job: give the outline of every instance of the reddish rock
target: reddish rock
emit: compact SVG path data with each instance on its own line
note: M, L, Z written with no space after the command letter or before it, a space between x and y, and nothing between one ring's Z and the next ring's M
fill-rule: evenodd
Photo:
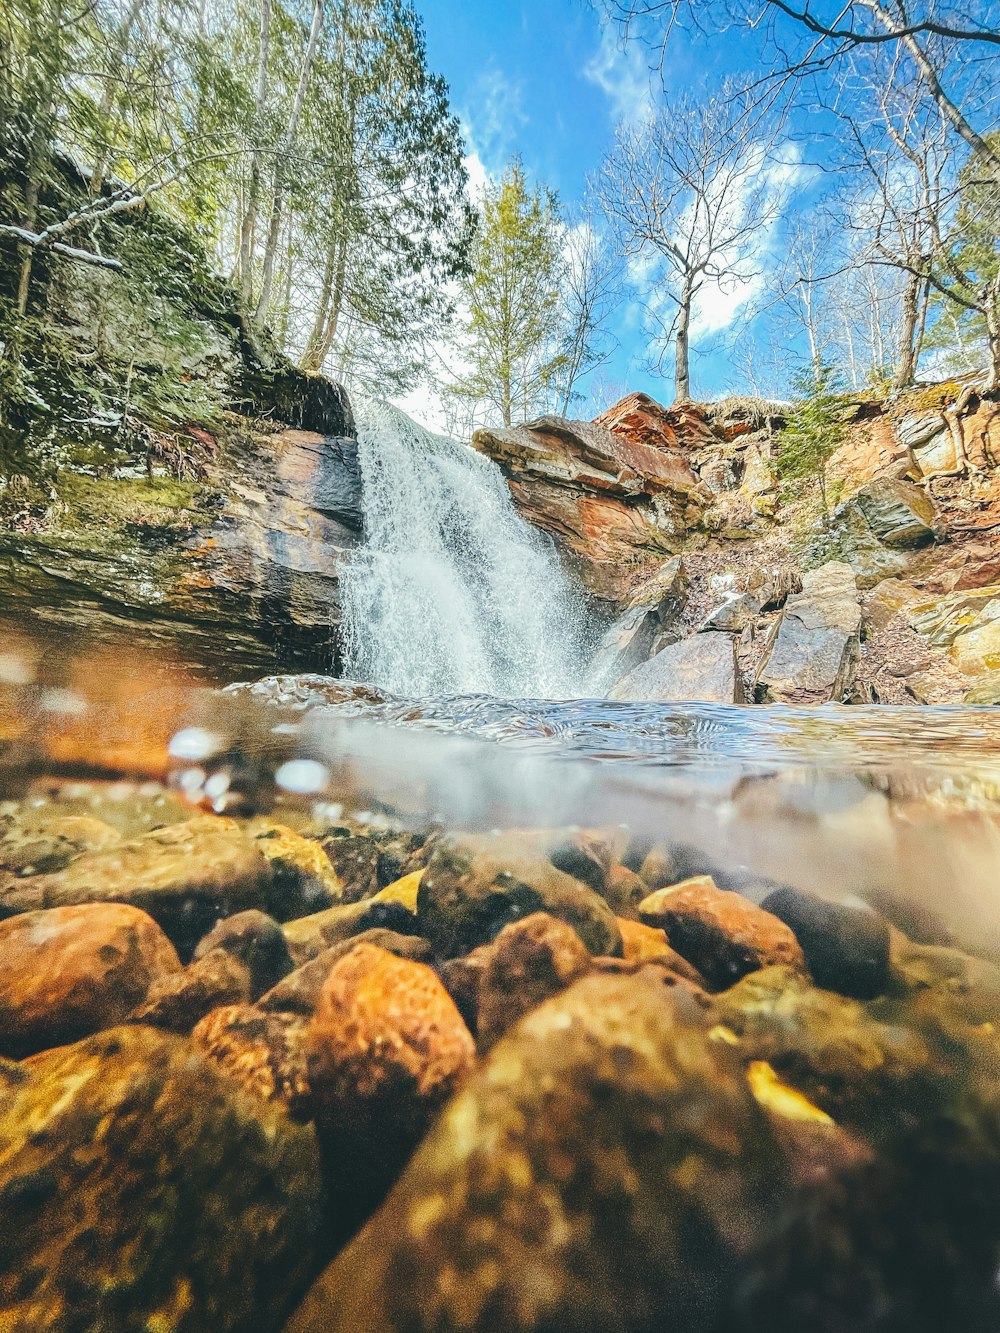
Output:
M524 1015L590 970L591 955L572 927L547 913L540 912L504 927L490 948L479 986L477 1032L480 1049L488 1049Z
M419 962L430 962L434 955L428 942L419 936L405 935L383 928L373 928L332 946L291 972L260 998L259 1007L266 1011L295 1013L310 1017L315 1010L325 981L334 965L358 944L364 943L376 946L399 957L409 958Z
M706 409L694 402L666 409L645 393L635 392L627 395L596 418L595 424L602 425L632 449L652 448L658 451L688 450L711 446L719 441L708 422Z
M624 918L617 918L622 937L624 962L631 964L654 962L661 963L682 978L699 986L704 987L704 979L694 966L672 948L663 929Z
M725 989L750 972L773 965L789 967L806 973L805 958L793 932L786 924L737 893L719 890L709 876L698 876L672 887L656 890L639 905L639 914L645 924L662 928L673 948L698 968L712 988Z
M225 1074L253 1094L267 1101L283 1103L296 1119L307 1119L311 1114L307 1048L309 1019L289 1013L266 1013L247 1005L238 1004L217 1008L200 1021L191 1034L192 1042Z
M476 1049L471 1035L442 982L429 967L393 955L372 945L359 944L334 966L324 984L308 1036L309 1070L317 1124L327 1155L332 1187L344 1211L366 1210L383 1196L440 1109L473 1064Z
M153 984L181 970L173 946L153 920L141 910L122 904L86 904L25 913L0 923L0 1052L17 1057L70 1042L118 1023L145 997Z

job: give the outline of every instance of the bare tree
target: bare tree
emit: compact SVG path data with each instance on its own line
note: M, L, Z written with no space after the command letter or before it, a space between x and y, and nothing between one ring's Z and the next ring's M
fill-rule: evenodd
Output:
M598 196L625 254L638 264L652 261L665 271L666 317L656 299L646 305L660 328L661 356L673 344L676 402L690 398L689 334L693 305L707 284L718 287L750 282L756 273L761 234L781 212L782 192L778 174L771 171L778 127L756 115L748 97L726 86L718 97L698 101L686 96L665 101L647 122L619 125L614 148L605 160L597 182Z
M1000 150L987 135L993 119L982 103L970 108L963 92L945 87L945 71L954 72L941 55L940 42L963 43L975 48L994 70L982 69L982 88L994 88L998 82L993 61L1000 63L1000 39L993 0L604 0L609 12L663 53L673 27L691 23L700 30L735 25L762 35L774 66L757 87L822 73L851 53L863 48L884 46L905 55L920 82L950 127L981 160L1000 170ZM973 125L976 114L983 117L986 129Z
M565 326L561 398L559 410L563 416L567 416L581 377L605 363L617 345L607 332L608 321L620 302L622 265L618 252L601 233L591 210L586 208L575 220L570 220L565 234L562 285Z

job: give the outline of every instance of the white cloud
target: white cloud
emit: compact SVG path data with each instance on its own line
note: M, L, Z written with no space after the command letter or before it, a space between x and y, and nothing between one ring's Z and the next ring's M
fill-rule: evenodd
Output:
M650 73L640 49L633 43L631 48L620 39L620 26L606 22L602 27L601 39L597 50L583 69L584 77L601 89L610 101L613 119L635 123L647 119L652 111L654 100Z
M493 174L498 174L516 149L520 132L530 119L523 108L523 87L519 81L510 77L494 66L489 66L480 72L476 82L477 99L475 104L462 107L461 116L464 136L469 143L475 145L475 153Z

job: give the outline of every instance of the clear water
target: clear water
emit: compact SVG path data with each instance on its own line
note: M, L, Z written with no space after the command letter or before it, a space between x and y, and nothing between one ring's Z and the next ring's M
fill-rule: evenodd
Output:
M356 404L366 541L351 557L342 576L342 631L345 674L409 697L484 693L500 698L568 696L580 692L588 634L585 600L566 578L549 540L519 519L500 469L467 446L425 430L399 410L383 402L362 399Z

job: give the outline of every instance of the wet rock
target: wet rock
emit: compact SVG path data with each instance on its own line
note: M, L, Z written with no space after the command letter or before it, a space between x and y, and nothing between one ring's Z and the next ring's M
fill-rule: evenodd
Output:
M271 880L268 891L268 907L272 914L282 921L320 910L345 900L345 888L320 843L304 837L287 827L256 818L247 826L260 850L271 866Z
M259 1006L264 1011L281 1011L309 1016L314 1012L323 986L333 966L357 945L363 943L376 946L396 956L424 963L432 962L433 952L428 942L418 936L399 934L389 929L376 928L366 930L324 950L314 958L295 969L260 999Z
M992 669L982 676L976 685L965 694L964 701L967 705L978 707L987 706L994 706L1000 704L1000 670Z
M886 546L908 550L917 548L933 541L936 512L933 501L923 489L913 483L892 477L882 477L867 483L854 495L853 500L880 541Z
M490 957L491 944L477 947L463 956L446 960L438 964L437 972L472 1034L478 1034L478 1010L481 985Z
M662 1327L685 1333L713 1329L736 1271L785 1195L785 1170L768 1122L727 1051L707 1044L697 1005L665 987L654 969L633 975L585 977L523 1019L449 1105L383 1208L317 1281L286 1333L357 1333L392 1328L491 1330L603 1330L609 1333Z
M369 899L369 903L398 903L411 913L415 913L419 886L423 873L422 868L392 881Z
M477 1034L480 1050L488 1049L522 1017L588 971L591 965L591 956L578 935L569 925L545 913L537 913L505 926L491 945L478 989Z
M217 949L225 951L245 967L249 973L251 999L256 999L274 986L292 970L293 965L282 928L273 918L258 910L250 910L236 914L221 921L198 943L193 956L196 961Z
M591 663L588 677L597 688L607 688L650 657L655 645L664 647L672 634L676 640L683 632L676 627L676 621L684 605L688 582L681 556L666 561L654 578L648 581L632 598L629 605L615 620L604 634Z
M181 972L174 948L152 918L132 906L116 904L90 904L30 912L0 922L0 1053L18 1057L72 1041L121 1022L157 983Z
M623 865L615 865L610 868L607 874L602 895L616 913L633 912L637 909L639 903L648 893L648 886L638 874Z
M953 1030L955 1018L972 1028L1000 1026L1000 970L994 964L972 956L958 949L917 944L895 933L891 945L892 977L906 988L908 1000L916 1013L933 1016Z
M620 857L626 846L626 840L621 830L574 829L558 836L553 843L550 834L540 834L540 842L547 848L550 861L558 869L578 880L604 897L607 893L609 879L620 867ZM517 836L523 840L528 836L522 833Z
M708 632L693 635L661 650L652 658L634 669L610 690L608 698L630 701L649 699L715 702L731 704L745 702L742 681L736 657L735 640L727 634Z
M121 840L118 831L100 819L87 816L61 816L36 822L22 818L14 818L6 825L0 819L0 871L5 870L21 876L50 873L62 870L81 853L113 846Z
M739 894L718 889L710 877L700 876L672 887L656 890L639 905L639 917L644 923L664 930L672 947L697 968L711 987L721 989L730 986L746 974L761 968L779 965L805 970L805 961L800 945L787 925Z
M118 1028L42 1055L17 1068L0 1067L0 1195L4 1220L0 1249L0 1305L10 1329L170 1329L183 1333L242 1332L278 1326L292 1296L315 1260L319 1219L319 1175L314 1133L263 1102L245 1096L184 1041L146 1028Z
M251 999L251 979L247 966L219 947L206 953L183 970L162 978L151 986L146 999L133 1010L129 1017L129 1022L149 1025L178 1034L188 1034L204 1016L220 1006L246 1002Z
M875 1140L892 1133L900 1113L930 1115L941 1097L943 1067L926 1031L902 1022L898 1005L878 1009L815 986L790 969L774 967L752 973L712 999L710 1013L716 1025L736 1040L731 1048L745 1059L766 1061L783 1080L840 1123Z
M786 886L774 891L763 900L760 907L786 923L791 929L802 948L808 968L816 985L859 999L870 999L882 993L888 984L890 972L890 934L887 922L876 912L831 902Z
M650 889L665 887L678 882L684 875L677 872L677 867L671 849L661 843L653 846L645 854L638 868L638 875Z
M359 944L335 964L325 981L309 1032L309 1080L313 1095L317 1127L328 1153L329 1172L341 1209L352 1217L362 1217L384 1194L443 1105L471 1068L476 1054L473 1039L444 986L431 969L367 944Z
M757 671L756 692L759 701L811 703L842 700L851 683L860 651L860 616L856 581L850 566L839 562L831 562L804 575L802 591L788 599L774 635Z
M283 931L292 961L298 967L316 957L326 949L371 929L385 929L404 934L418 934L418 918L398 901L377 902L369 900L331 908L287 923Z
M630 963L660 962L681 977L702 988L705 983L704 978L695 967L672 948L663 929L650 926L634 920L617 918L623 942L623 958Z
M283 1105L295 1119L305 1120L311 1117L312 1107L308 1076L308 1018L292 1013L264 1013L246 1004L219 1007L201 1020L191 1034L191 1040L220 1071L254 1096Z
M332 864L343 887L342 902L354 902L370 897L399 877L408 867L407 863L423 842L419 835L405 835L351 823L345 823L329 830L322 840L322 848Z
M877 911L914 943L947 946L955 943L952 934L942 917L931 908L903 894L884 887L869 887L864 890L863 898Z
M506 924L541 910L570 924L593 954L618 955L622 948L612 912L602 898L578 881L556 869L534 841L500 833L474 837L444 837L435 845L418 891L418 917L420 929L441 957L454 957L492 940Z
M207 816L153 831L137 839L102 850L83 853L61 872L16 882L0 898L0 916L16 912L89 903L116 902L139 908L154 918L185 958L218 919L244 909L266 907L271 881L270 865L236 821Z

